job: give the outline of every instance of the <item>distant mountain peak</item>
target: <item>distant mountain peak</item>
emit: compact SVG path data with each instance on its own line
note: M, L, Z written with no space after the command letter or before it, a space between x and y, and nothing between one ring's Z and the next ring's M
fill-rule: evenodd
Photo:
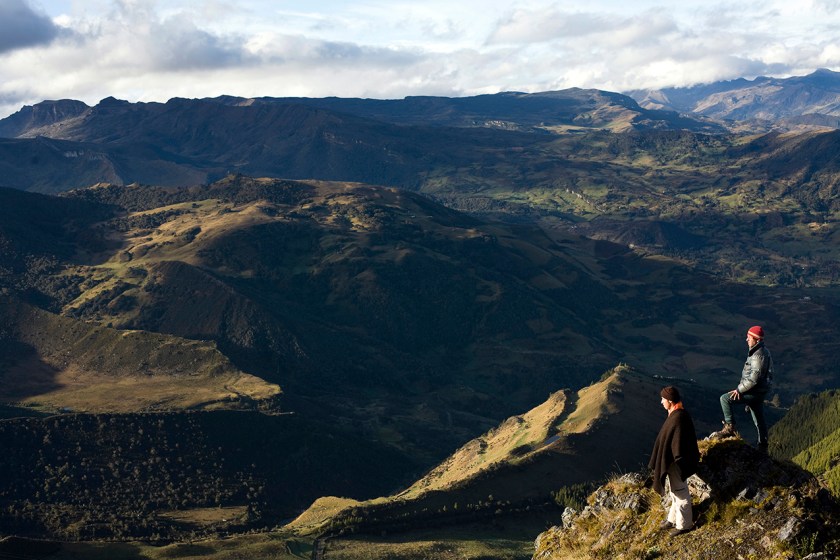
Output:
M69 99L46 100L31 106L24 106L16 113L0 121L0 137L13 138L18 137L29 132L35 131L69 119L77 117L91 108L83 102Z
M101 100L97 106L98 107L103 107L124 106L132 104L129 101L125 100L118 99L112 96L110 96Z
M727 122L741 130L751 127L757 131L764 131L770 129L787 130L836 128L840 114L840 73L826 68L821 68L808 75L785 78L776 78L761 76L748 80L742 78L687 87L627 92L643 107L650 109L667 109L711 118L717 121Z

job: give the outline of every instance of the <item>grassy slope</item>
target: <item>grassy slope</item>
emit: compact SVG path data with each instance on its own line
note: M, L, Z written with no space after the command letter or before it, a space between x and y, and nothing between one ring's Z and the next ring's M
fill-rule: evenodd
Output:
M478 558L523 559L531 557L533 536L548 524L558 523L560 511L551 507L545 510L509 508L511 503L537 498L535 503L551 502L551 492L568 483L589 480L593 472L607 474L627 460L627 465L636 465L635 451L628 448L641 445L646 449L661 417L656 398L658 383L620 367L613 374L574 395L555 393L544 403L520 416L514 417L459 450L421 480L399 495L362 502L339 498L321 498L293 522L272 534L272 539L316 544L311 540L327 527L337 527L336 519L352 517L363 535L334 537L321 542L324 558L347 559L414 558L431 555L436 558ZM254 558L269 557L264 548L267 536L240 539L242 550L253 551ZM207 540L196 550L211 558L227 559L222 543ZM618 430L624 443L610 447L611 462L605 464L600 442L603 437L615 442ZM487 491L497 494L491 498L490 518L472 504L486 498ZM385 515L384 524L368 521L379 512ZM426 513L431 508L446 521L430 519ZM156 558L149 550L137 550L142 558ZM506 513L491 514L498 507ZM408 528L401 516L408 515ZM190 559L189 549L181 550Z
M499 560L529 560L533 552L533 537L546 527L546 523L557 522L557 517L537 513L531 515L428 531L419 531L406 535L385 535L328 541L322 549L323 558L333 560L387 560L425 558L441 560L493 558ZM236 536L224 539L211 539L160 546L154 546L140 542L112 543L51 543L40 546L44 549L44 560L162 560L174 558L189 560L201 558L208 560L310 560L315 544L313 539L282 531L274 531L269 533ZM24 541L17 545L32 551L33 543ZM20 550L9 545L8 549L0 543L0 552Z
M37 409L54 410L64 408L88 412L129 412L136 411L252 407L262 400L267 403L280 394L280 387L238 370L210 343L186 340L171 336L135 331L119 331L52 314L24 304L9 302L0 308L19 351L9 359L10 365L5 369L0 397L7 402L15 402Z
M553 435L553 428L568 405L566 396L562 391L551 395L547 401L523 415L509 418L497 428L471 441L452 455L399 496L407 498L415 497L427 491L443 489L452 484L465 480L494 465L510 460L514 454L523 455L540 446Z
M799 398L788 414L772 428L771 437L778 456L791 460L823 478L828 486L836 495L840 495L840 438L840 431L837 427L840 420L840 396L835 389L818 394L805 395Z
M496 414L511 413L543 396L537 386L581 385L613 359L609 347L593 353L581 331L587 329L574 288L587 280L572 250L556 251L540 230L518 231L506 226L484 224L399 190L330 183L295 184L288 188L304 195L274 201L285 182L231 177L200 192L177 196L149 190L149 204L138 202L136 188L99 187L73 196L134 208L129 212L101 225L114 249L82 255L87 264L73 269L85 279L77 296L64 303L63 313L122 328L155 331L193 339L213 340L238 367L281 385L296 398L318 396L318 407L329 407L329 414L358 417L380 438L421 453L431 440L456 444L497 422ZM346 388L320 402L323 385ZM570 354L587 363L581 368L568 360ZM237 189L265 190L239 197ZM443 417L452 419L442 432L439 425ZM607 291L602 285L590 285L597 294ZM358 410L360 398L371 410ZM500 385L504 385L505 399L498 398Z
M176 558L187 560L197 559L220 560L241 560L245 559L262 560L310 560L312 552L312 541L298 539L292 535L271 534L239 536L221 540L200 540L188 543L180 543L163 546L154 546L140 542L129 542L120 544L100 543L67 543L58 545L59 549L43 559L50 560L165 560Z
M791 458L833 433L837 425L837 420L840 415L840 398L835 390L831 390L818 394L809 394L801 396L783 419L773 428L773 438L776 442L779 457Z
M533 220L536 215L558 227L573 228L591 237L613 240L649 253L676 256L725 278L749 284L799 286L836 286L840 278L837 262L838 205L833 193L840 178L835 154L838 135L833 133L749 137L696 135L682 131L663 131L650 133L565 135L548 144L523 148L516 162L490 161L477 179L472 170L450 169L443 178L425 183L421 190L443 197L448 204L471 212L510 219ZM676 233L699 236L702 242L686 249L678 240L650 235L662 222L675 226Z
M551 493L561 487L584 483L619 470L635 468L647 460L646 452L662 418L658 405L658 382L619 367L613 374L574 395L572 409L565 410L559 405L565 401L554 394L547 402L522 416L512 418L482 437L468 443L427 475L402 493L364 503L317 501L311 510L288 527L302 533L351 528L365 532L386 528L422 527L428 523L439 524L445 519L477 518L500 507L503 511L514 511L529 503L551 502ZM610 442L609 451L605 453L604 444Z
M310 184L232 177L203 189L166 190L149 187L101 187L73 194L72 200L124 205L130 212L101 224L105 239L96 246L83 246L75 264L56 277L78 288L62 302L63 313L122 328L151 330L193 339L212 340L238 367L300 395L310 396L313 379L346 387L346 396L372 401L356 380L410 394L424 394L422 401L394 408L386 401L360 413L356 405L340 397L317 403L345 416L363 415L377 436L406 447L429 436L405 428L438 422L453 407L471 427L457 437L465 438L544 398L542 387L580 387L619 359L653 373L697 380L722 392L730 383L719 371L738 372L743 351L738 332L753 322L773 327L772 347L777 364L797 364L782 370L777 383L784 404L791 395L832 382L823 363L833 355L831 314L836 296L826 289L806 295L796 289L762 288L731 284L684 266L679 260L641 256L619 245L583 239L547 220L538 228L482 223L401 191L346 184ZM448 390L426 395L444 379L450 380ZM379 419L398 419L400 430ZM345 365L352 355L353 372Z
M657 399L663 380L652 379L622 366L596 383L574 394L557 393L533 410L513 418L461 448L428 475L400 494L366 502L356 502L327 498L317 501L305 514L285 528L301 535L326 533L334 535L326 541L326 558L415 558L427 555L437 558L530 558L533 551L531 527L560 524L560 508L541 510L532 506L552 501L551 494L565 486L638 468L647 461L649 449L664 416ZM690 408L706 395L695 386L682 385ZM523 504L532 504L525 513Z
M807 449L796 455L792 460L804 468L822 477L831 491L836 495L840 496L840 427L826 437Z

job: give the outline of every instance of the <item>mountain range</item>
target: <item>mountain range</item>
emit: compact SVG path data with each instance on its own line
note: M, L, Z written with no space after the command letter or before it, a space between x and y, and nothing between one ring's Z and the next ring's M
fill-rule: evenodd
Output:
M758 128L797 129L811 127L838 128L840 113L840 73L825 69L820 69L809 75L786 78L757 77L753 80L739 79L689 87L634 91L629 93L643 108L675 111L708 117L716 121L725 121L738 128L738 122L745 121Z
M53 193L100 183L187 187L211 183L230 174L302 180L346 181L391 186L420 193L474 216L564 230L633 247L670 258L685 259L698 268L732 279L792 286L830 286L840 280L834 239L840 166L837 159L838 132L821 128L793 133L735 133L697 113L649 112L627 96L587 89L539 94L501 94L460 99L412 98L402 100L258 98L173 99L166 103L130 103L110 98L93 107L74 101L43 102L0 121L0 165L3 187ZM821 71L813 75L780 82L781 91L809 87L815 100L833 79L833 73ZM800 106L800 116L824 106Z
M54 193L99 182L128 184L135 182L168 186L192 185L216 180L230 172L295 179L347 180L422 190L429 181L468 160L505 161L511 151L539 149L552 141L551 129L569 127L581 130L647 128L705 128L698 122L673 113L645 111L628 97L604 92L576 90L551 94L505 94L460 100L443 98L407 99L402 101L282 99L245 100L225 97L201 100L173 99L166 103L130 103L109 98L92 107L72 101L44 102L0 121L0 136L8 138L0 144L0 161L5 163L3 186Z
M798 79L764 80L628 95L590 90L395 100L224 97L155 103L47 101L0 120L0 441L10 451L0 487L3 534L58 540L139 539L162 544L240 535L239 547L265 551L283 543L285 557L370 558L435 554L431 548L373 541L369 536L412 531L470 528L468 557L486 556L493 531L514 535L504 555L523 558L522 547L615 470L636 469L661 419L657 388L674 383L686 391L700 432L719 425L718 395L736 383L746 349L743 330L763 323L778 370L768 415L775 423L801 395L836 388L838 258L839 133L826 127L835 73L823 71ZM797 415L795 425L819 426L820 440L794 446L796 429L783 422L772 454L834 477L832 408L826 404ZM705 109L720 95L740 96L743 112ZM769 89L816 102L793 104L781 115L783 95L767 96ZM185 556L188 546L181 542L165 552ZM428 547L455 546L453 535ZM764 94L735 93L762 87Z
M645 110L629 96L591 90L569 90L536 94L507 93L465 98L409 98L402 100L274 98L173 99L166 103L130 103L109 98L92 107L76 101L47 101L0 120L0 186L54 193L99 183L189 186L211 183L231 173L289 179L347 181L392 186L421 193L473 215L566 228L583 228L588 236L642 247L657 253L689 259L699 267L720 274L786 284L823 284L837 280L836 257L831 250L838 178L838 133L822 127L792 134L728 132L724 125L739 131L755 120L715 122L681 102L678 112ZM803 118L825 110L836 76L828 70L808 76L773 81L779 95L823 100L788 110ZM730 91L734 84L718 83L704 88L668 91L672 97L701 103L702 93ZM754 97L755 110L773 114L776 98ZM824 238L827 242L802 252L803 236ZM716 241L729 230L738 230L737 243ZM761 242L742 248L744 241L757 235Z

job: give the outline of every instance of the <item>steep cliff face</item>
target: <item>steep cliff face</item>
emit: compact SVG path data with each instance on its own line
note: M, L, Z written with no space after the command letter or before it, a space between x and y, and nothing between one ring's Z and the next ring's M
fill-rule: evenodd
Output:
M591 494L587 505L580 513L568 508L564 514L562 527L556 526L541 534L536 541L534 560L601 559L662 559L685 560L736 558L766 559L835 558L840 549L840 504L813 476L790 463L777 461L744 444L742 440L731 439L718 442L701 442L701 467L699 473L689 479L696 520L695 530L672 538L658 527L665 517L664 500L651 490L644 474L630 473L614 479Z

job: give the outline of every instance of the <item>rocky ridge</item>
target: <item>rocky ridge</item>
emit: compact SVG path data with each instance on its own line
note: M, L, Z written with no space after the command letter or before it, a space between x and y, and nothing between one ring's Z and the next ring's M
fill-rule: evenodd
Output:
M745 559L834 559L840 548L840 503L810 474L791 463L778 461L757 451L739 439L730 438L725 440L700 442L701 460L699 472L689 479L696 521L694 531L673 538L659 528L668 502L652 490L650 480L644 473L629 473L615 478L590 495L586 506L579 512L568 507L564 513L562 526L553 527L536 538L534 560L585 559L655 559L687 560L732 558Z

